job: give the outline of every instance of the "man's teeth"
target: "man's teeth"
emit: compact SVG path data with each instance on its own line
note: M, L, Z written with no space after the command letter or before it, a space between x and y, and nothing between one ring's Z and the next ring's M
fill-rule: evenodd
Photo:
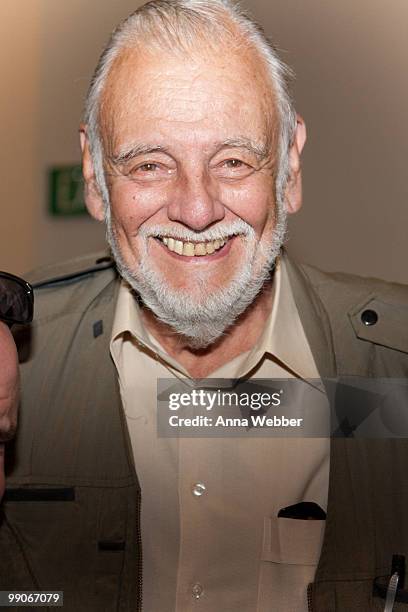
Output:
M213 253L223 247L227 240L228 239L218 239L214 241L203 242L199 243L185 242L168 237L163 237L161 240L166 247L171 251L181 255L191 257L198 256L202 256Z

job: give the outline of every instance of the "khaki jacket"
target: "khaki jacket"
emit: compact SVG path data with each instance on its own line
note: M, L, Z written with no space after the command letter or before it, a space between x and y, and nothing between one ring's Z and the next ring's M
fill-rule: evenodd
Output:
M35 324L17 331L22 363L22 399L18 436L8 452L7 488L0 525L0 590L64 590L64 610L75 612L120 610L138 612L142 595L142 562L139 525L140 493L122 408L115 369L108 349L119 282L114 266L107 256L90 256L44 270L30 279L36 283ZM309 590L309 609L319 612L384 610L384 600L373 587L375 578L389 576L392 554L408 554L408 445L405 439L373 440L334 438L332 442L328 509L324 543L314 585ZM290 278L301 319L322 379L349 376L406 378L408 373L408 289L403 286L337 274L332 276L306 266L301 268L289 263ZM363 321L367 310L376 312L378 321L368 327ZM408 605L397 603L394 610L408 609Z

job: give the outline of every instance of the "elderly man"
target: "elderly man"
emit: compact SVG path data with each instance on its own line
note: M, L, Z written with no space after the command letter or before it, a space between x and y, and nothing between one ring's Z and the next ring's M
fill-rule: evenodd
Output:
M305 140L305 123L294 111L286 86L287 70L259 27L227 0L155 0L140 8L117 28L102 55L90 87L81 134L87 207L94 218L105 221L114 262L103 254L46 269L34 276L39 302L36 325L31 331L31 356L23 367L21 422L0 539L4 568L1 588L64 590L64 605L67 610L187 611L382 610L393 553L408 553L404 521L407 444L319 438L166 438L157 436L156 380L165 377L187 384L202 377L237 379L294 378L323 407L327 398L321 385L309 383L336 377L406 377L408 342L402 330L407 321L407 290L403 287L296 267L282 251L287 213L297 212L301 204L300 156Z

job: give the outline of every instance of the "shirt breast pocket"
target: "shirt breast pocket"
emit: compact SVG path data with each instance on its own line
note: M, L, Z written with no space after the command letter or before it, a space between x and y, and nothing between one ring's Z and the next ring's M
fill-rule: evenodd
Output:
M324 534L325 524L325 520L307 520L287 518L264 517L264 532L262 552L261 560L290 565L309 565L316 566L319 560Z

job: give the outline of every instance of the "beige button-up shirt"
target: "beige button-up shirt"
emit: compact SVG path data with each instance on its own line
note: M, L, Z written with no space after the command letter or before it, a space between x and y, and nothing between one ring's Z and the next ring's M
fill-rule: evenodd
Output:
M307 611L307 584L313 581L324 532L324 521L277 518L279 509L303 501L314 501L326 511L329 473L329 438L216 437L194 438L161 438L157 436L156 382L158 378L189 377L188 372L166 353L143 325L140 309L127 285L122 282L117 303L111 341L111 353L118 372L122 399L142 492L143 596L143 612L282 612ZM250 373L251 378L297 378L304 382L297 401L312 400L318 419L325 420L328 414L325 395L317 385L310 385L305 379L318 379L319 375L295 305L283 256L275 271L273 305L262 335L251 351L240 355L211 374L211 378L239 378Z

